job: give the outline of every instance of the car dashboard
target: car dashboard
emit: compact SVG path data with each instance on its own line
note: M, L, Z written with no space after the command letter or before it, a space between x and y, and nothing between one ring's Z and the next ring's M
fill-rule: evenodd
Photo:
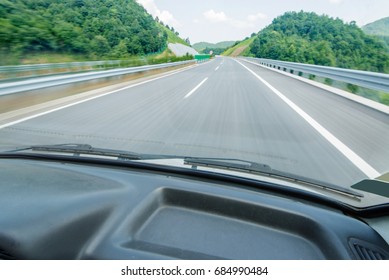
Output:
M256 188L237 181L196 175L196 172L183 174L155 169L133 168L93 163L85 164L63 160L56 161L21 158L0 159L0 259L43 259L47 260L78 259L128 260L135 259L316 259L388 259L388 245L380 235L366 223L339 210L316 201L271 191L267 188Z

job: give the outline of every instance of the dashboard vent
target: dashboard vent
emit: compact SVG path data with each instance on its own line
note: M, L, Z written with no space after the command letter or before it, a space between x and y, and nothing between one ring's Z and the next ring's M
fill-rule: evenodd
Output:
M12 256L13 255L4 250L0 248L0 260L12 260L16 259Z
M363 241L355 239L351 239L350 241L350 245L353 252L357 259L364 260L385 260L389 259L388 254L379 248L373 245Z

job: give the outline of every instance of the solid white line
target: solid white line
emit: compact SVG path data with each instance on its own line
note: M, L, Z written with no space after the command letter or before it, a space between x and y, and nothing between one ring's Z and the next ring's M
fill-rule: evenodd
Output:
M253 71L246 66L241 63L242 62L236 61L254 75L258 79L270 89L306 121L328 141L346 157L357 167L365 174L370 178L377 178L381 174L371 166L353 151L322 126L310 116L294 103L279 91L258 75Z
M206 78L201 82L193 89L184 97L186 99L187 98L194 93L197 89L201 87L201 85L205 83L207 81L208 77Z
M216 67L215 71L217 71L218 70L220 66Z
M188 70L194 67L197 67L197 65L193 65L195 66L190 66L184 69L181 69L165 75L148 80L135 84L131 85L118 89L99 95L95 96L79 101L66 105L49 110L41 113L36 114L11 122L1 125L0 126L0 130L7 127L32 119L48 114L76 105L86 102L111 94L124 90L132 88L141 85L157 80Z

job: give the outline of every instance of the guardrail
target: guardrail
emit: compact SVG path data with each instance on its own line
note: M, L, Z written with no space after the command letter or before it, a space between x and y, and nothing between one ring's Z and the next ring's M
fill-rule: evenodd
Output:
M92 70L98 68L118 67L123 66L129 66L130 63L140 63L144 60L133 60L129 61L115 60L110 60L108 61L97 61L75 62L59 63L37 64L20 65L0 66L0 76L2 79L13 78L24 78L39 75L43 73L47 74L58 73L58 70L66 70L61 72L70 72L80 70Z
M78 72L82 71L84 72L94 70L94 71L101 70L109 68L115 68L134 67L157 64L154 59L146 56L145 57L123 60L112 60L96 61L74 62L57 63L37 64L15 65L4 66L0 66L0 81L8 79L12 79L19 78L17 79L29 78L46 75L59 74L64 74L74 72ZM165 62L168 63L172 61L168 60Z
M152 65L118 69L84 73L74 74L61 75L37 78L20 81L16 82L0 83L0 95L6 95L15 93L35 90L54 86L58 86L68 84L93 80L136 73L153 70L177 66L196 62L196 60L187 60L189 61L184 61Z
M20 65L0 66L0 73L19 72L35 71L51 69L66 68L71 68L90 67L103 66L120 65L122 61L120 60L114 60L110 61L94 61L80 62L58 63L38 64Z
M314 65L297 63L273 60L268 59L254 58L245 58L246 60L258 62L259 64L280 70L287 71L292 73L299 72L316 75L322 77L344 82L352 84L367 88L389 92L389 75L380 73L348 69L332 67Z

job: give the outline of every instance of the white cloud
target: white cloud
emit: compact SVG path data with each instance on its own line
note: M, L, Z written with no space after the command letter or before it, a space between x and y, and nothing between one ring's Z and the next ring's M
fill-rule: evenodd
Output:
M250 15L244 20L240 20L228 17L223 11L217 12L216 12L212 9L203 13L204 17L209 21L215 23L223 23L228 24L233 27L242 29L251 28L255 27L257 25L255 23L260 20L267 19L266 15L262 13L258 13L254 15Z
M169 11L165 10L160 10L153 0L135 0L144 7L153 17L157 17L165 24L167 24L176 27L180 26L180 25L179 21L175 19L173 15Z
M251 22L246 21L238 20L231 19L229 22L230 25L234 27L243 29L246 28L250 28L254 27L254 24Z
M260 20L263 20L268 18L267 15L266 15L262 13L258 13L254 15L250 15L247 17L248 21L253 22Z
M228 19L225 13L223 12L216 12L212 9L203 13L203 14L205 17L207 19L212 22L224 22L228 20Z
M344 1L342 0L330 0L328 1L332 4L339 4Z

